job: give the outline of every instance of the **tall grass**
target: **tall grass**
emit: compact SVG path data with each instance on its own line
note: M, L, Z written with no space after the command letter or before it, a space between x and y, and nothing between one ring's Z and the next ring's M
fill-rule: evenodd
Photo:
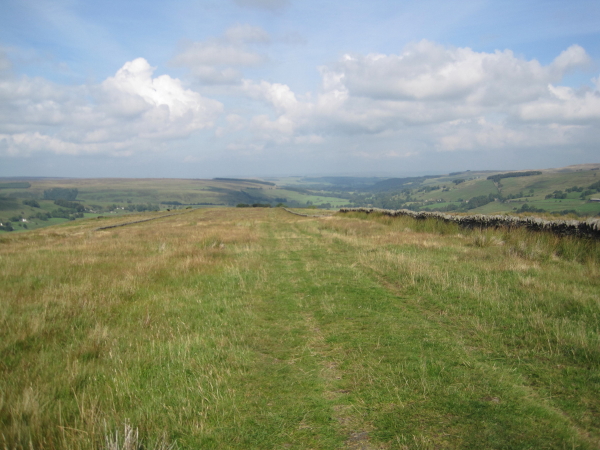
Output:
M92 220L1 238L0 252L0 448L14 449L339 448L597 448L600 442L600 320L598 244L519 230L465 230L431 221L358 214L320 218L298 217L277 209L211 209L99 232Z

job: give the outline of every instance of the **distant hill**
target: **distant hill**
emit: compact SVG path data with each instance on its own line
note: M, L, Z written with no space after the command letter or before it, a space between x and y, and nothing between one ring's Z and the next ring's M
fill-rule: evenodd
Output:
M594 216L600 214L600 202L590 200L600 197L600 162L556 168L521 171L499 170L470 170L439 175L391 178L343 176L269 178L279 183L259 179L233 178L216 178L211 180L189 179L77 179L31 177L0 178L0 223L9 224L0 226L0 234L11 228L17 231L29 230L76 219L163 209L235 206L239 204L267 204L273 206L336 208L343 207L366 207L492 214L503 213L526 213L581 216ZM77 200L81 206L71 207L69 203L56 203L60 200Z
M437 178L437 176L424 176L422 177L414 177L396 178L392 178L385 180L379 182L375 184L367 190L375 192L380 192L396 190L401 190L409 186L415 186L421 184L428 179Z
M275 186L275 183L260 180L250 179L225 178L214 178L213 180L217 181L232 182L237 182L252 183L266 185L271 186Z

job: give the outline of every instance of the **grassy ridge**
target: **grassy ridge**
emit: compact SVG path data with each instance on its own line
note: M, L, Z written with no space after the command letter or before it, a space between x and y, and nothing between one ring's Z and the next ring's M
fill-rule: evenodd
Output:
M59 207L51 200L45 199L44 191L57 188L78 190L77 199L85 208L87 218L105 214L115 215L128 213L129 206L135 211L137 206L142 205L150 210L161 209L185 208L190 205L199 206L215 205L224 206L234 206L240 203L253 204L258 203L275 205L281 203L297 206L311 204L338 207L349 203L346 199L320 193L300 192L278 188L272 183L256 180L230 179L202 180L184 179L31 179L31 182L9 182L1 183L4 187L0 193L0 223L10 222L14 231L32 230L53 224L65 222L70 219L54 217L49 221L39 218L40 213L50 213ZM25 203L34 199L38 206L32 206ZM7 232L0 227L0 234Z
M367 448L597 448L600 443L599 243L563 239L541 233L467 232L451 224L358 214L320 218L299 217L277 209L220 209L195 211L150 222L94 233L99 221L83 221L1 238L0 245L0 393L0 443L7 448L109 448L107 441L122 439L125 424L137 430L145 448ZM102 219L103 225L120 219Z

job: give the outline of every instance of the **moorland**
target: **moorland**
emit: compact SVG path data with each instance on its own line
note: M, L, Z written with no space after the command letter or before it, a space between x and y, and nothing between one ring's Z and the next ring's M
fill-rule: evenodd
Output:
M130 217L107 213L25 232L0 235L0 447L8 449L442 449L594 449L600 447L600 242L520 229L464 229L455 224L376 214L321 212L321 217L302 217L278 208L198 207L187 210L132 212ZM36 189L73 188L63 181L53 181ZM500 179L506 194L511 183L541 176ZM451 182L449 194L479 181ZM593 171L576 183L585 187L594 181ZM150 218L156 219L115 228L103 227ZM119 197L124 205L135 198L130 190ZM117 202L113 192L93 201ZM144 201L158 203L161 197L146 197ZM199 196L187 200L191 204L207 198Z
M191 179L76 179L50 178L0 178L0 233L29 230L79 219L151 211L206 207L241 206L267 206L310 207L326 209L337 209L341 207L368 207L466 213L533 214L547 216L588 217L600 214L600 164L586 164L562 168L524 171L469 171L438 175L397 178L365 177L278 177L256 179L216 178L211 180Z

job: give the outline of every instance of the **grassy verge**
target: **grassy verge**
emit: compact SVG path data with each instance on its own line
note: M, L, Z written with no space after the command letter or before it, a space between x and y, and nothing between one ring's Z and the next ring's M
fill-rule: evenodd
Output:
M0 425L0 444L7 448L55 448L86 449L125 448L126 436L147 448L313 448L396 449L421 448L597 448L600 443L599 244L519 231L510 234L500 231L468 232L440 222L357 214L320 218L297 217L278 208L222 208L193 211L183 215L94 233L99 221L84 221L0 238ZM101 224L123 220L106 218Z

